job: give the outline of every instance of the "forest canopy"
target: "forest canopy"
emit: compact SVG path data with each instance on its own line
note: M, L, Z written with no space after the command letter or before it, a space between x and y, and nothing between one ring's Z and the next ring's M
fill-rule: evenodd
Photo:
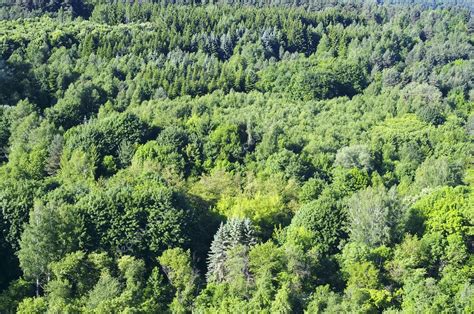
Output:
M27 0L3 2L0 6L0 274L0 313L364 313L474 313L474 145L474 21L471 1L383 1L145 1Z

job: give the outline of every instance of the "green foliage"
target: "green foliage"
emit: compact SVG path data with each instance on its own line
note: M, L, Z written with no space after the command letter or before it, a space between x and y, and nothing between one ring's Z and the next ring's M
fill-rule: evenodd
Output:
M242 245L247 250L256 243L253 227L251 222L247 217L246 219L232 218L224 224L221 224L215 235L210 248L208 259L208 271L206 275L209 282L216 281L221 282L227 279L229 271L227 268L228 255L231 250L240 245Z
M466 1L399 0L381 4L370 1L297 1L290 4L279 1L154 1L36 0L4 2L0 7L0 269L0 312L30 313L399 313L473 313L473 167L474 53L472 35L474 24L471 12L449 5Z
M214 164L218 167L226 169L231 164L240 160L242 155L242 146L238 128L234 125L219 125L209 136L208 146L205 147L206 155L209 156L213 156L206 161L206 163L211 163L209 166Z
M130 176L123 172L121 176L117 176L105 186L94 190L80 201L78 205L84 215L90 231L94 236L94 245L118 254L128 254L133 252L139 256L155 256L159 254L169 246L174 245L182 245L189 242L187 231L193 222L194 216L191 210L184 208L176 192L164 185L158 176L150 173L137 174L134 178Z
M330 59L323 62L317 62L313 59L300 58L295 60L283 61L276 66L270 67L266 69L260 74L262 78L258 85L263 90L277 92L286 92L296 99L308 100L315 99L325 99L340 96L352 96L356 94L366 87L366 75L364 65L337 59ZM288 69L292 70L288 73Z
M306 204L298 210L293 218L289 229L294 228L303 227L315 233L315 239L321 251L327 253L334 253L338 245L339 241L345 237L345 232L344 228L347 219L339 206L337 206L336 200L331 194L327 193L322 195L319 199Z
M27 298L23 299L21 303L19 305L17 311L19 313L32 313L37 314L44 313L47 309L47 304L46 300L42 297L38 298Z
M75 228L70 225L63 215L67 215L67 212L61 213L60 208L57 204L52 203L44 204L38 202L30 212L29 224L26 226L21 238L18 254L20 265L26 278L36 280L37 290L38 295L40 282L49 281L51 274L51 270L50 263L59 260L64 254L73 250L76 244L77 239L73 233Z
M464 187L460 186L455 188L447 187L442 188L435 191L421 199L413 205L415 209L422 211L423 215L427 218L426 225L430 232L440 232L444 235L458 233L464 236L468 236L472 235L472 224L474 217L472 211L473 194L471 190Z
M244 217L248 217L260 227L259 230L263 235L267 235L271 233L272 227L279 223L287 220L288 214L285 210L285 206L280 196L275 194L265 195L258 193L251 198L244 195L232 197L224 197L220 199L216 207L217 212L222 215L230 218L235 217L243 218Z
M374 188L370 187L353 195L350 200L348 205L348 209L350 220L350 236L353 241L360 242L372 247L383 244L390 244L398 239L400 232L400 225L403 213L403 206L394 189L388 191L382 187Z
M27 298L28 296L32 295L33 291L32 292L31 286L29 282L23 279L19 279L11 282L7 289L3 290L0 296L0 310L3 312L12 312L16 311L21 299Z
M442 158L438 159L428 158L419 167L416 172L416 177L415 184L421 188L431 188L439 186L447 186L445 185L454 186L458 185L462 182L461 177L462 175L459 170L461 166L454 163L450 163L446 158Z
M120 292L120 285L119 281L108 273L104 271L101 275L95 286L90 290L88 300L87 298L86 308L94 309L94 308L106 310L110 306L107 302L119 296Z
M305 182L301 189L301 191L299 195L300 201L303 203L310 202L310 201L318 199L318 198L321 194L325 186L325 181L321 179L311 178L309 180Z
M74 252L67 255L59 261L50 263L50 267L52 272L52 280L48 282L46 290L47 290L48 296L51 300L61 300L66 303L71 303L80 298L83 297L96 286L96 282L100 281L99 274L100 270L91 257L82 252Z
M28 222L29 212L33 206L34 198L40 189L40 185L38 182L29 180L17 180L8 178L6 175L2 175L5 179L0 184L0 197L2 233L2 238L7 242L3 245L8 245L17 250L19 246L19 242L21 234L24 228L24 224Z
M341 148L336 155L335 165L341 166L345 168L353 168L355 167L361 169L372 170L372 162L371 158L370 153L366 147L360 145L356 145L352 146Z
M166 250L159 258L159 262L169 281L175 290L175 296L170 305L170 310L175 313L184 313L190 310L191 303L196 290L197 276L192 268L190 252L178 248Z
M103 102L103 92L97 87L90 82L86 81L87 82L80 82L76 85L70 85L66 91L64 97L56 104L47 111L47 117L58 126L62 126L63 128L68 129L74 125L86 120L94 113L98 111L99 107Z

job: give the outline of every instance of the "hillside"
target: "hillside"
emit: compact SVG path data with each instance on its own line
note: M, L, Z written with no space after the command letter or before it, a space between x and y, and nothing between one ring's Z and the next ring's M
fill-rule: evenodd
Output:
M0 10L0 264L0 313L474 313L474 170L473 166L474 106L474 21L467 2L446 3L397 1L386 3L259 2L203 4L171 3L32 0L7 3Z

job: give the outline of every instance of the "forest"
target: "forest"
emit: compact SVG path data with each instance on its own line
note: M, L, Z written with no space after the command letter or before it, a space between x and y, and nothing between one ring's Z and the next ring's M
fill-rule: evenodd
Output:
M474 8L471 1L394 0L390 1L281 0L195 1L7 0L0 5L0 313L474 313Z

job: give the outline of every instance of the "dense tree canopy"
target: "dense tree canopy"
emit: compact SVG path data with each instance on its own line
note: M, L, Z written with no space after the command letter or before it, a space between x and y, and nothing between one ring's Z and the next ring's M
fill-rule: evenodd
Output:
M0 267L0 313L120 313L353 313L474 313L474 167L474 21L471 1L392 0L378 1L160 1L31 0L2 2L0 9Z

